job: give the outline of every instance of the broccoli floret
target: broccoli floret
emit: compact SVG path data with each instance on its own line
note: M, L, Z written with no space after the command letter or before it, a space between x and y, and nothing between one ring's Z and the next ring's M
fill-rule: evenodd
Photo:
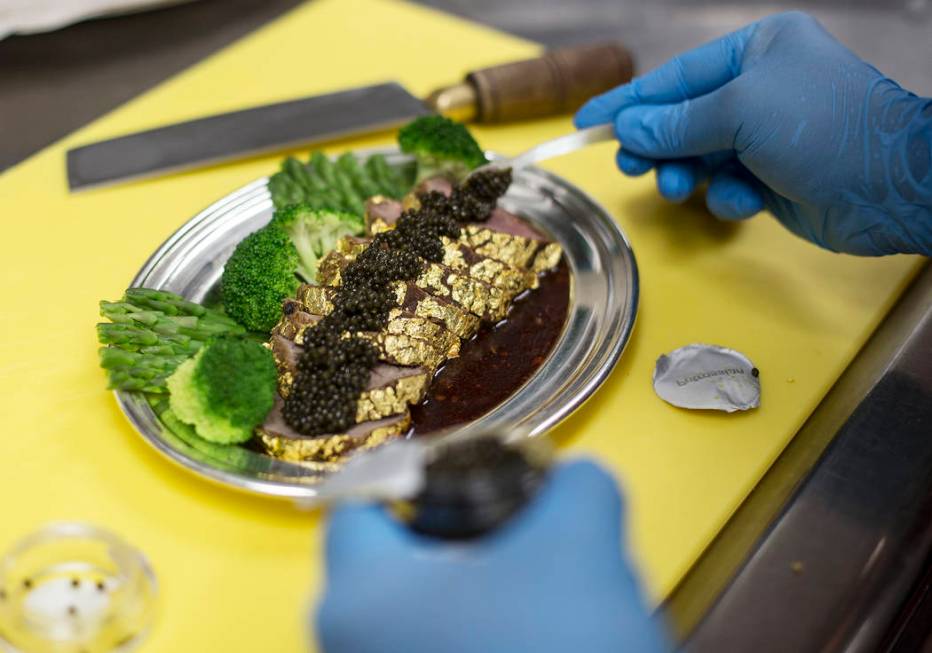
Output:
M339 211L314 209L307 202L287 206L276 211L270 224L240 242L225 266L221 281L222 298L227 314L248 328L257 331L269 331L281 317L281 300L294 294L301 279L310 283L315 283L318 261L335 247L337 241L343 236L363 234L364 224L360 217Z
M167 380L171 410L182 421L193 426L199 436L208 441L225 444L243 442L250 438L255 427L261 424L273 406L277 380L276 367L271 352L260 344L240 337L224 336L208 343L192 358L181 364Z
M364 230L364 224L361 218L353 214L329 210L314 209L307 202L288 206L276 211L270 226L280 228L288 234L298 254L300 261L296 271L305 281L312 283L316 281L318 261L335 247L338 240L344 236L361 234Z
M293 295L299 284L295 273L301 262L296 247L282 229L266 227L241 240L225 266L221 281L221 293L227 314L249 329L268 332L277 322L281 315L281 301Z
M433 115L418 118L399 130L398 141L401 151L415 156L418 165L417 181L435 176L442 175L457 181L462 179L473 169L486 163L487 159L475 139L464 125L442 116Z

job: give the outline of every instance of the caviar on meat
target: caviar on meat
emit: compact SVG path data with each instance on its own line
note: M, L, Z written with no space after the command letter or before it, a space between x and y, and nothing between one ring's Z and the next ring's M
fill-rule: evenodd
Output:
M284 402L283 415L289 425L301 434L314 435L340 432L354 424L357 400L365 388L371 371L378 361L378 352L371 343L355 334L361 331L380 331L387 322L391 308L395 305L392 284L397 281L412 281L422 273L422 260L438 262L443 258L442 237L457 238L460 234L460 223L485 221L511 182L511 170L490 169L473 175L447 197L441 193L431 192L419 196L420 208L407 211L399 218L396 229L378 234L371 243L343 272L343 283L333 302L335 309L305 334L305 349L299 361L292 388Z

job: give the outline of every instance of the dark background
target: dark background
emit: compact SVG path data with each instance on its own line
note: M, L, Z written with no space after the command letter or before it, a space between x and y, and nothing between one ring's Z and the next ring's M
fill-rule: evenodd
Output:
M301 3L301 0L202 0L143 13L89 21L51 33L10 37L0 42L0 170L4 169ZM637 2L633 0L421 0L425 4L476 20L548 45L561 45L593 39L620 38L637 54L640 71L653 67L672 55L776 10L793 7L806 9L818 15L834 33L865 58L912 90L925 95L932 94L932 8L931 0L824 0L806 4L672 0ZM462 71L451 71L451 80Z

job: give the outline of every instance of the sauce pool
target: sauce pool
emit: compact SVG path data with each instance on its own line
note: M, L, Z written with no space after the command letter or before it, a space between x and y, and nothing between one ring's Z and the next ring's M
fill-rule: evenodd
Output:
M411 409L413 427L410 435L418 436L472 421L487 413L515 393L544 363L558 340L566 320L569 303L570 277L566 263L562 258L556 269L540 278L540 287L526 293L515 301L505 320L493 325L483 325L473 339L463 343L459 357L451 360L439 370L430 387L425 401Z

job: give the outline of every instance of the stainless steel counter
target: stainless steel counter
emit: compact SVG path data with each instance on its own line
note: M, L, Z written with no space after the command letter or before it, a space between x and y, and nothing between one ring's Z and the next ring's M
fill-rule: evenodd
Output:
M927 266L756 489L663 606L685 648L694 651L932 651L932 281L932 267ZM77 25L57 33L0 40L0 171L296 5L301 0L202 0L197 3ZM670 56L773 11L790 8L789 3L598 0L422 0L428 4L553 46L607 36L622 39L637 53L641 71L657 65ZM928 0L824 0L792 5L813 12L852 49L915 92L932 96L932 2Z
M665 604L664 608L690 651L913 651L916 638L932 646L932 597L927 596L932 568L932 268L928 265L752 493Z

